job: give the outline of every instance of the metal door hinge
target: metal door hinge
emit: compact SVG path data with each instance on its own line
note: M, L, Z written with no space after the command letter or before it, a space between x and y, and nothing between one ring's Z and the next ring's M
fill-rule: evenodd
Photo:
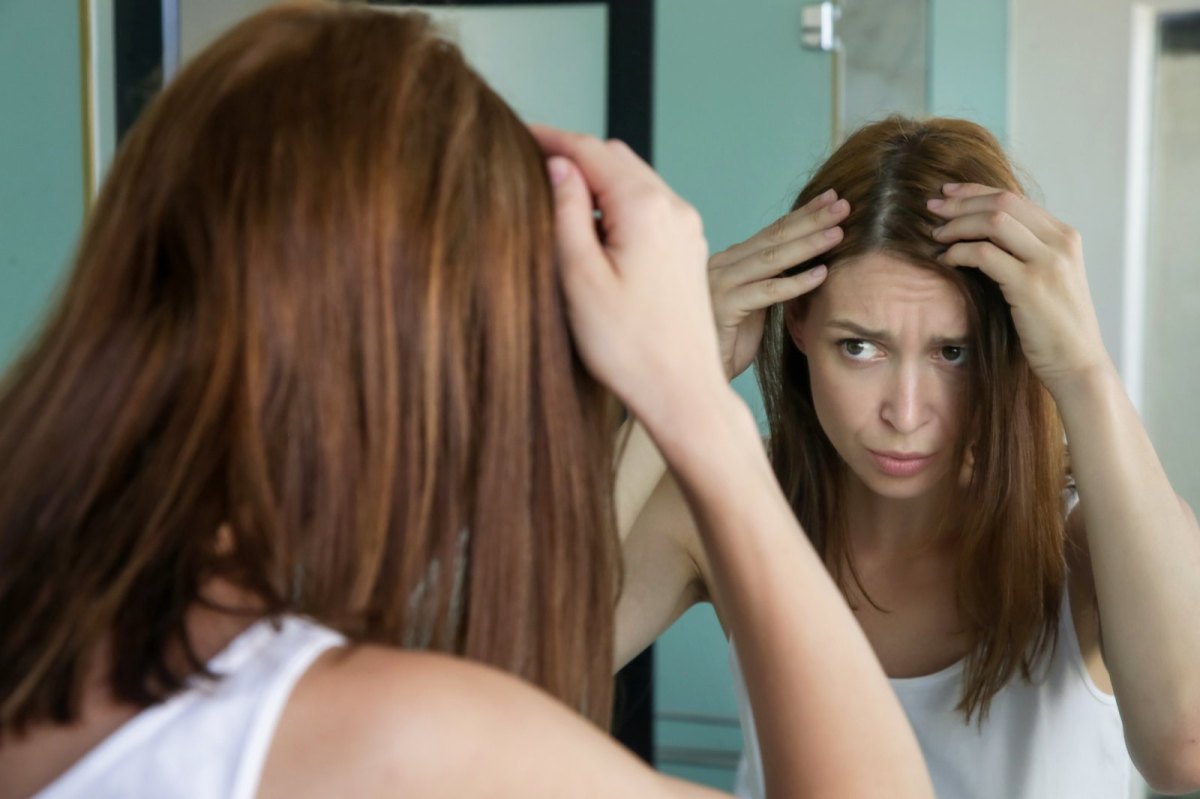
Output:
M809 4L802 7L802 45L804 49L829 52L835 50L838 44L835 26L840 14L840 7L831 0L824 2Z

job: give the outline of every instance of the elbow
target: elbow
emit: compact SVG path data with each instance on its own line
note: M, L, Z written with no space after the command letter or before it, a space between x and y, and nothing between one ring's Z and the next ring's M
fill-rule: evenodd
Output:
M1139 770L1150 788L1161 794L1172 795L1184 794L1200 790L1200 724L1180 725L1177 732L1162 736L1150 746L1144 747L1143 753L1135 759Z

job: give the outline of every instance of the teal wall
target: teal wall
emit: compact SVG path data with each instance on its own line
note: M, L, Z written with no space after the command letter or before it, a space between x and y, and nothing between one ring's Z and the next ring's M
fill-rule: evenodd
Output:
M84 216L83 139L79 4L71 0L0 0L0 364L7 364L35 326L69 260Z
M1008 46L1009 0L930 0L929 63L929 95L930 113L934 115L966 117L984 125L1004 142L1007 138Z
M654 156L656 167L677 192L700 210L710 247L715 252L748 237L787 209L814 164L824 155L831 127L830 91L832 76L828 56L801 50L798 45L799 4L789 0L657 0L655 21ZM736 718L724 639L710 605L690 610L663 638L656 650L656 709ZM659 753L679 747L738 752L742 744L737 729L665 722L655 725ZM725 789L732 785L732 771L660 763L663 770ZM756 401L752 375L748 373L737 382Z

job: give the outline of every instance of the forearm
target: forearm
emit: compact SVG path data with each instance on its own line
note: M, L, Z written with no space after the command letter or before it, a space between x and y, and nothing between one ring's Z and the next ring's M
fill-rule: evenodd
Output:
M666 471L666 463L643 425L632 416L621 426L618 436L614 489L615 495L614 499L618 530L621 540L625 541L634 524Z
M1189 729L1192 737L1200 736L1200 631L1194 620L1200 607L1200 533L1174 492L1144 428L1110 363L1055 394L1069 438L1074 475L1080 492L1100 611L1105 658L1131 742L1145 741L1149 747Z
M660 422L646 421L692 506L711 564L714 585L709 586L735 639L756 717L770 797L875 795L886 784L890 796L931 796L931 786L913 733L864 635L799 527L774 478L748 410L729 389Z

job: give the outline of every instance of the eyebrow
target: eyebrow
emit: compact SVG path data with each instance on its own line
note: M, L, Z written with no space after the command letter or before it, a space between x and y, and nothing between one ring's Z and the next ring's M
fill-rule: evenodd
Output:
M890 341L895 337L887 331L869 329L852 321L845 319L833 319L827 323L827 327L836 328L849 332L864 339L885 342ZM966 346L969 338L966 334L962 336L936 337L929 342L934 346Z

